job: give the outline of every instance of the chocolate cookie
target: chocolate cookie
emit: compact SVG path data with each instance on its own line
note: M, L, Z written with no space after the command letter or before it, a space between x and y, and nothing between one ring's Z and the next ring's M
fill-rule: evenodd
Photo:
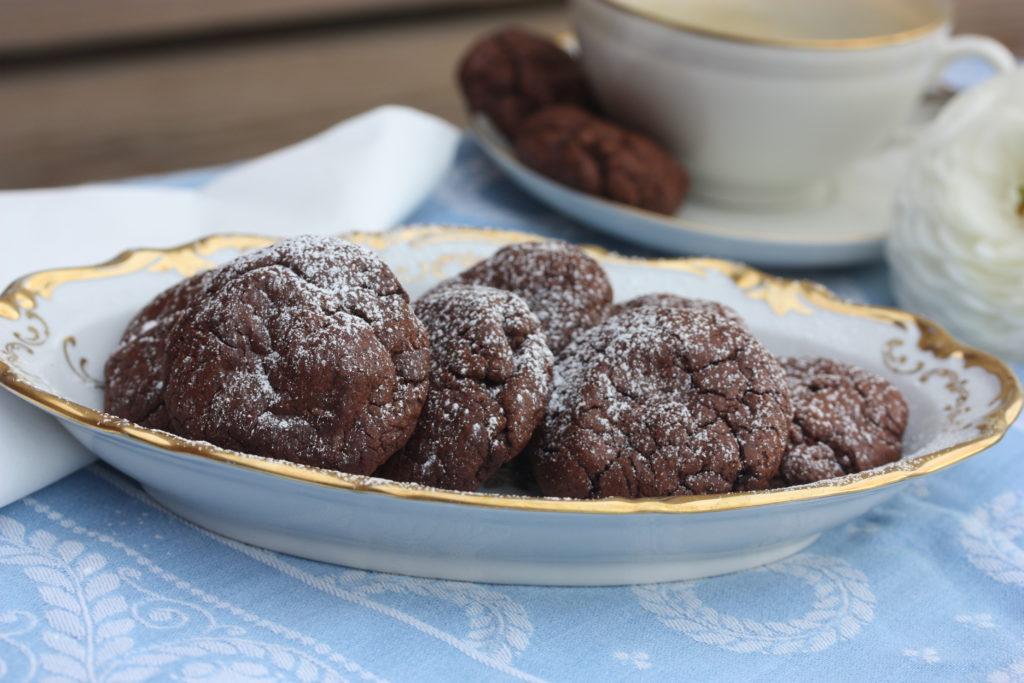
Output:
M550 40L518 28L506 28L484 38L472 46L465 55L458 69L458 77L462 90L471 109L485 114L506 136L514 137L519 126L528 116L547 106L557 103L572 103L588 107L593 100L581 69L574 60Z
M532 312L538 317L549 347L557 355L569 342L574 334L603 320L609 309L612 299L612 287L605 272L597 262L577 247L564 242L546 241L542 242L526 242L508 246L456 276L455 281L470 284L478 284L513 292L524 299Z
M550 388L553 359L537 320L524 301L512 293L478 285L451 285L428 294L416 303L416 313L427 328L431 340L432 366L428 398L409 443L385 463L376 476L456 490L475 491L502 466L520 453L543 418Z
M778 362L743 326L724 317L686 307L640 306L623 311L577 337L556 362L554 386L539 450L533 454L534 473L541 489L548 496L587 498L618 496L634 498L689 494L705 494L766 488L776 473L783 454L792 413L783 372Z
M178 321L205 290L211 273L205 272L182 281L159 295L130 321L117 347L106 363L104 406L105 412L119 416L146 427L168 430L170 426L164 403L164 392L167 376L167 343L170 332Z
M567 105L545 108L522 123L515 140L515 153L524 164L559 182L584 192L660 213L671 214L677 210L689 188L689 178L685 171L666 151L650 138L598 117L579 107Z
M369 474L405 443L414 428L428 390L429 354L427 334L413 313L405 292L389 268L365 248L334 239L306 237L288 240L238 259L204 276L202 289L167 333L163 403L168 429L188 438L205 440L223 447L348 472Z
M718 302L701 299L683 297L668 293L651 293L636 297L613 306L610 315L616 315L621 312L645 306L657 306L676 307L692 309L718 315L740 324L745 324L742 318L732 308Z
M790 448L783 458L779 474L786 485L802 484L866 470L899 459L902 452L902 437L908 421L908 408L899 390L883 378L859 368L825 358L782 358L781 362L786 374L794 409L794 418L789 430Z

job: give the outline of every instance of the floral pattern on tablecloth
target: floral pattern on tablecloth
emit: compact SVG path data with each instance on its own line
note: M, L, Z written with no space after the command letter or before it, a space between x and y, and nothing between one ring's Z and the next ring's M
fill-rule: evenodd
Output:
M1019 421L1000 445L966 463L909 486L891 501L825 536L801 554L758 570L690 582L618 588L548 588L481 585L393 576L316 563L248 546L202 530L163 510L129 480L98 464L0 511L0 681L44 680L59 681L612 680L748 679L1024 681L1024 422ZM411 220L523 229L580 242L592 242L629 253L644 253L556 216L506 183L470 141L466 141L448 178ZM890 304L884 267L876 266L812 274L848 298Z

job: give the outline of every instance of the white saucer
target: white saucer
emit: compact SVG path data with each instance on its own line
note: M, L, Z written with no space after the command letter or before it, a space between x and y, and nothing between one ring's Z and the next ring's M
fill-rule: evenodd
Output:
M758 211L708 205L690 197L676 216L667 216L581 193L531 170L517 160L507 140L482 115L472 117L471 129L487 156L522 189L560 213L609 235L671 254L708 255L770 267L795 268L846 266L880 259L889 224L892 202L910 155L909 136L856 163L836 179L827 202L820 206L792 210Z

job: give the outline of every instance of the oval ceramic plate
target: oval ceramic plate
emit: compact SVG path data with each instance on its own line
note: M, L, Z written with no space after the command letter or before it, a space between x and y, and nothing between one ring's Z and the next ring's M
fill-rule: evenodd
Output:
M772 351L789 354L827 354L883 374L902 389L911 409L903 461L871 471L802 487L762 492L658 499L586 501L523 497L508 491L457 493L320 470L229 451L141 427L102 413L101 369L130 317L160 291L182 278L270 242L265 237L215 236L174 249L130 251L103 265L36 273L14 283L0 299L0 384L53 415L97 456L139 481L153 497L185 518L228 537L300 556L368 569L450 579L529 584L619 584L685 579L747 568L782 558L807 546L823 532L858 515L893 495L909 479L935 472L983 450L999 439L1021 408L1021 390L1011 372L993 357L965 348L929 322L901 312L844 303L814 284L774 278L735 263L708 259L640 260L591 249L607 270L620 299L651 291L669 291L719 300L735 308ZM350 238L378 250L415 296L505 244L536 238L526 233L423 227Z
M880 259L890 220L890 211L894 193L905 170L909 154L907 138L854 164L837 179L825 204L804 209L765 211L719 207L689 197L677 215L664 215L583 193L539 174L518 161L508 143L484 115L472 115L471 130L487 156L520 188L560 213L611 236L671 254L704 254L778 268L815 268L851 265Z

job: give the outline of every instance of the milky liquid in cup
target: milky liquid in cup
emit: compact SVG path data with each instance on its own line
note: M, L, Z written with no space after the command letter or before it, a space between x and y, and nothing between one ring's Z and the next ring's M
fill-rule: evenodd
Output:
M811 40L851 40L896 34L917 29L936 15L939 0L616 0L616 4L660 20L695 30L742 38L775 42Z

